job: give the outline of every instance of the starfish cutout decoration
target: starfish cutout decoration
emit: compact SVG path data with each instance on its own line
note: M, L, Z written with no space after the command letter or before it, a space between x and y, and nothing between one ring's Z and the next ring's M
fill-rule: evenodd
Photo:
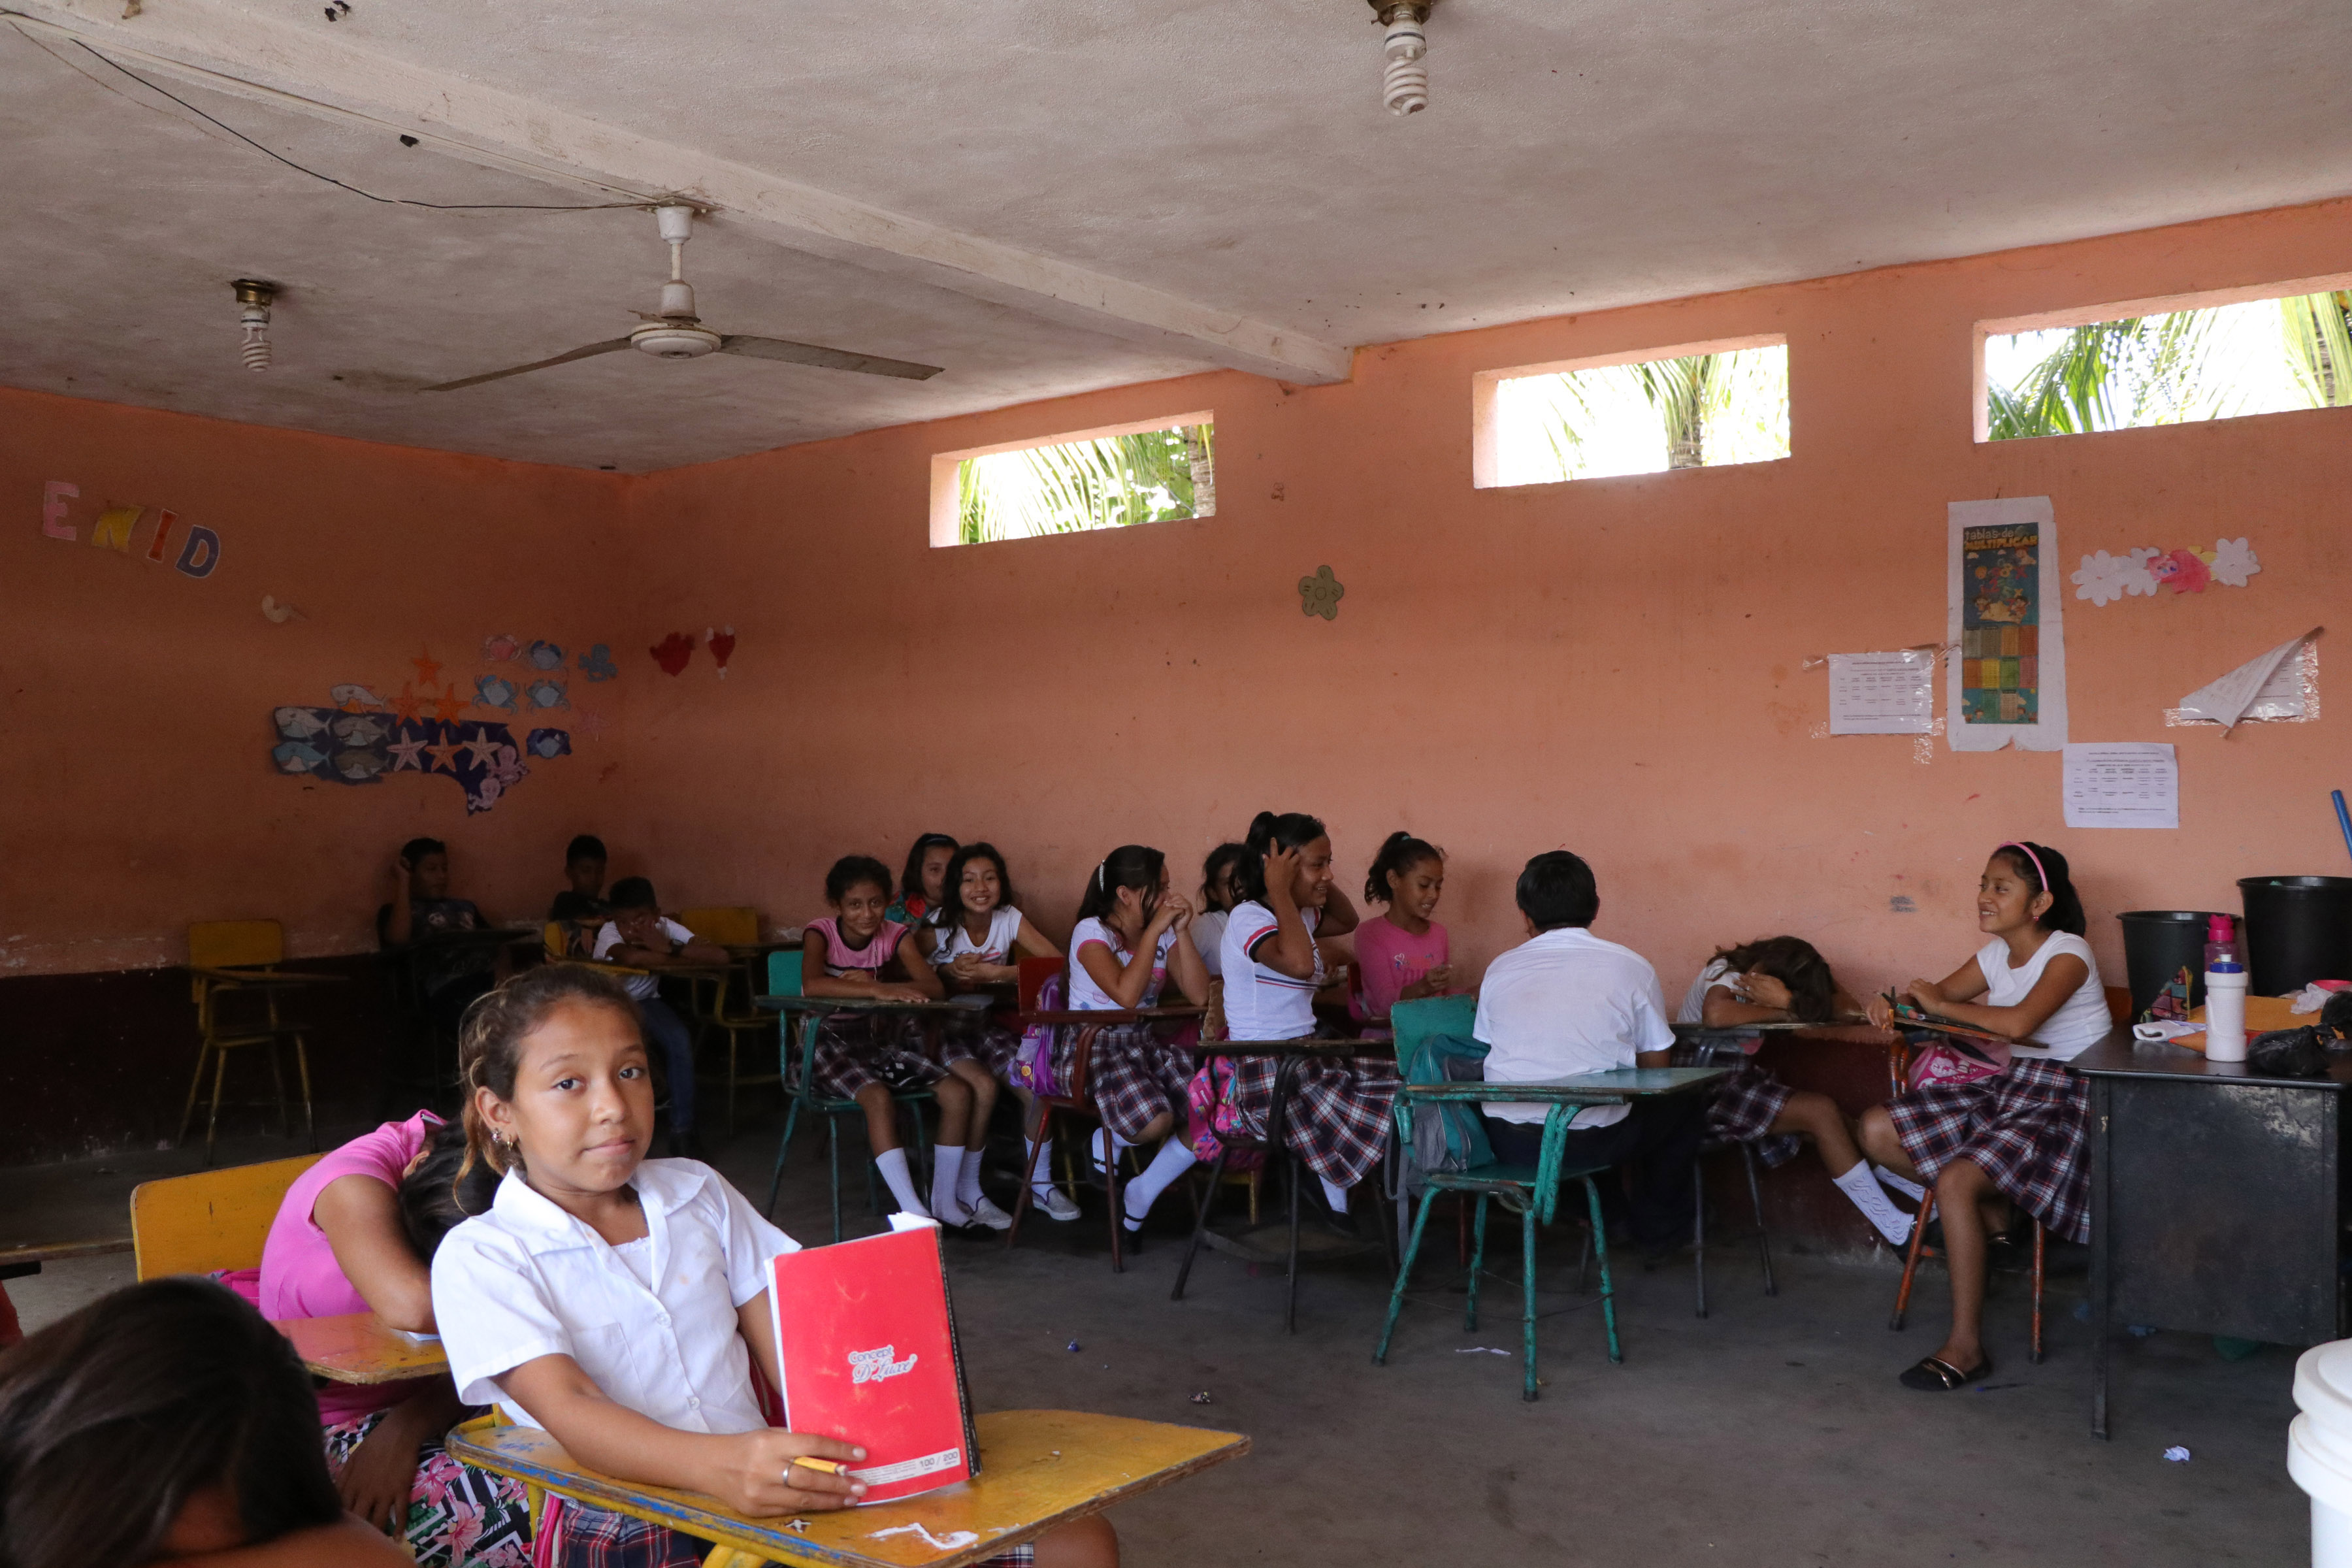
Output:
M429 685L436 680L442 667L440 663L432 659L428 650L424 651L411 662L417 673L417 681Z
M462 749L458 743L452 742L444 742L425 746L425 752L434 759L434 767L424 771L431 772L436 771L456 773L457 768L454 759L457 752Z
M478 768L488 768L493 763L501 745L505 742L490 738L486 728L478 725L475 738L462 742L463 748L470 753L471 764Z
M600 736L605 729L605 721L600 713L585 710L577 710L572 727L576 731L593 736Z
M445 689L443 694L431 700L436 719L445 724L452 722L467 704L466 700L457 695L454 684Z
M419 736L392 742L387 749L394 760L391 771L428 771L418 758L426 745L425 737Z
M419 710L424 700L414 692L412 683L404 682L398 696L393 699L390 704L401 722L413 723L418 720Z

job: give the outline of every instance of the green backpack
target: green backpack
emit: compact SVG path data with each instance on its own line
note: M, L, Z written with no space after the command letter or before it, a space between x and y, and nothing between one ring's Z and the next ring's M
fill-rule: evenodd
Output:
M1407 1084L1481 1080L1488 1047L1474 1038L1475 997L1459 995L1397 1003L1391 1010L1400 1075ZM1406 1153L1405 1188L1409 1193L1421 1187L1420 1173L1463 1171L1495 1160L1478 1106L1468 1103L1425 1103L1400 1108L1400 1131L1411 1131Z

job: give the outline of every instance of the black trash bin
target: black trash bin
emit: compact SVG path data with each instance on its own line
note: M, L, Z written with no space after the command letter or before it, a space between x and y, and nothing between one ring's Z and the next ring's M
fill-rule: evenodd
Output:
M2127 982L2131 995L2131 1016L2136 1021L2147 1012L2156 998L2184 966L2190 973L2190 1006L2201 1005L2203 999L2203 952L2213 911L2134 910L2117 916L2123 927Z
M2252 994L2274 997L2290 994L2318 979L2352 979L2352 878L2309 876L2267 876L2239 879L2245 917Z

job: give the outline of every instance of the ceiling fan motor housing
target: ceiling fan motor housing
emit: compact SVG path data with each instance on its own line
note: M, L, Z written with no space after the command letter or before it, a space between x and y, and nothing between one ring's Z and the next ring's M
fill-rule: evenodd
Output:
M631 346L664 359L678 360L700 357L717 350L721 344L721 335L695 324L666 321L639 327L630 334Z

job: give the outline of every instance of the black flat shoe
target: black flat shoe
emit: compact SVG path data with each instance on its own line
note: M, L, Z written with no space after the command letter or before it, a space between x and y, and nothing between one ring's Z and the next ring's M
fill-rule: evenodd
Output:
M1950 1392L1984 1379L1991 1373L1992 1364L1987 1355L1974 1370L1964 1373L1937 1358L1929 1355L1898 1375L1898 1381L1906 1388L1933 1392Z

